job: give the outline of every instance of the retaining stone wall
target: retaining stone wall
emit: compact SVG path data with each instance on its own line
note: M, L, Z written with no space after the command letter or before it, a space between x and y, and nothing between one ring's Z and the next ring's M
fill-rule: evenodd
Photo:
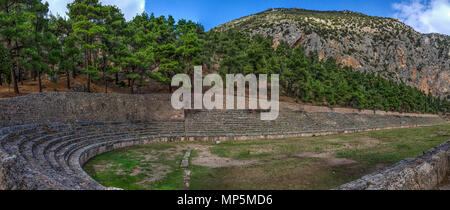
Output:
M88 122L109 121L143 120L154 119L170 119L183 117L182 111L172 109L169 95L137 95L115 94L100 94L78 93L42 93L40 94L32 94L14 98L0 99L0 127L38 123L59 122L77 122L84 121Z
M450 140L448 142L437 147L422 156L416 158L404 160L392 166L369 175L365 176L362 178L353 182L338 187L337 190L430 190L434 189L446 178L450 175Z

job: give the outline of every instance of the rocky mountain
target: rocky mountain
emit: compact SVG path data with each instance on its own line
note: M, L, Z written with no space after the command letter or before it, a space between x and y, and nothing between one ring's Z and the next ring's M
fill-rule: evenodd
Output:
M276 47L282 40L295 47L302 45L307 52L317 52L321 60L332 56L341 64L350 66L359 71L377 73L388 79L403 82L408 85L418 88L425 92L438 96L450 98L450 37L442 34L422 34L396 19L370 16L359 13L347 11L315 11L299 9L272 9L232 21L214 28L215 31L238 30L253 35L259 34L273 39Z

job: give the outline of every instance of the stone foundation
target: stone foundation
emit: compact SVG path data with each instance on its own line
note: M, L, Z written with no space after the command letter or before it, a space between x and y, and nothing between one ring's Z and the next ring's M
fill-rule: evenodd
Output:
M448 142L435 148L422 156L412 159L406 159L392 166L369 175L365 176L362 178L353 182L341 186L336 190L430 190L434 189L450 175L450 140Z

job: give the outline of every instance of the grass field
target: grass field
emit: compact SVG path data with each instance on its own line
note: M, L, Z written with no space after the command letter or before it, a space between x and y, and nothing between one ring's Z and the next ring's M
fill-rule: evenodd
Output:
M104 154L93 159L85 165L85 170L96 180L105 186L112 186L132 190L140 189L163 190L191 189L196 190L242 190L283 190L306 190L331 189L393 164L403 159L418 156L432 148L450 139L450 124L438 126L408 129L399 129L352 134L315 137L280 139L276 140L230 141L217 145L212 142L166 143L146 145L122 149ZM184 170L179 167L180 163L185 151L193 148L189 170L191 171L190 186L186 188L183 183Z

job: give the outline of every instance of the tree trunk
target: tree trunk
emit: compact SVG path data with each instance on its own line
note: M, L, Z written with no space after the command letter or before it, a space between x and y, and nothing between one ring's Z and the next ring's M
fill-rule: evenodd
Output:
M88 50L86 48L85 51L85 70L88 71L89 69L88 70L89 66L90 54ZM90 92L90 74L88 74L87 88L87 92ZM86 35L85 37L85 41L88 42L88 39Z
M3 86L3 80L1 72L0 75L0 86Z
M105 53L104 51L102 52L103 58L103 74L105 86L105 91L106 95L108 92L108 88L107 90L108 86L107 75L106 71L107 67L106 68L107 62L106 57L104 53Z
M88 74L87 85L87 92L90 93L91 91L90 87L91 85L91 74Z
M108 82L106 76L106 74L104 74L104 82L105 92L107 95L108 91Z
M130 90L131 94L134 94L134 80L136 79L131 79L130 82L130 88L131 92Z
M89 67L90 63L91 55L90 51L86 51L86 71L89 71ZM91 74L88 74L87 85L87 92L90 93L91 91L90 87L91 85Z
M23 70L22 68L19 68L19 80L21 85L23 86L23 82L24 78L22 77L24 77Z
M11 69L11 78L13 82L14 87L14 91L16 94L20 94L18 87L18 82L16 78L16 71L18 68L18 63L16 60L15 65L15 67Z
M76 76L76 67L72 66L72 76L75 80ZM72 60L73 65L75 65L75 62L73 57ZM78 63L77 64L78 66Z
M42 92L42 88L43 90L42 86L41 73L40 69L38 72L38 80L39 88L39 92Z
M66 77L67 81L67 87L70 91L71 87L70 74L69 72L71 71L67 70L66 73L66 75L67 79Z
M115 74L115 84L118 85L119 83L119 74L117 71Z
M105 78L105 92L107 95L108 91L108 82Z
M19 94L19 91L15 75L15 68L13 68L15 67L11 68L11 79L14 85L14 90L16 94ZM8 50L10 46L11 48L12 42L12 40L10 39L8 39L7 44L7 48ZM9 8L8 6L4 9L6 9L6 14L9 14ZM14 22L12 27L16 26L15 25L15 22ZM13 55L11 52L11 56L13 59ZM15 63L16 65L17 67L17 62ZM17 42L16 45L17 47ZM9 84L8 87L9 89ZM11 60L13 60L12 58Z

